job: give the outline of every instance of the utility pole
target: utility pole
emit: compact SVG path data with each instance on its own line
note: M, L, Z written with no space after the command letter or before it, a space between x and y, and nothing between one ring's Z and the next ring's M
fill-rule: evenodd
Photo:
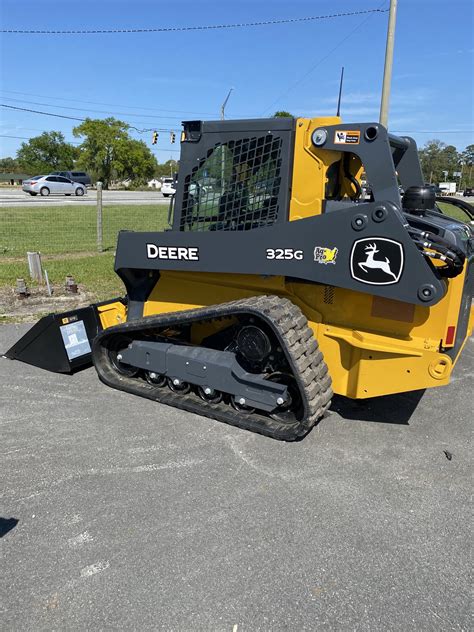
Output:
M224 120L225 118L225 108L228 101L233 90L231 87L221 107L221 120Z
M391 83L393 62L393 57L395 32L397 5L397 0L390 0L389 18L388 23L386 47L383 82L379 121L383 126L388 127L388 115Z

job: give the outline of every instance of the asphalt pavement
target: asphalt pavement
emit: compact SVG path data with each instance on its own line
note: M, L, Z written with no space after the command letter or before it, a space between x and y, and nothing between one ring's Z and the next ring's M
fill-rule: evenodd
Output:
M141 630L212 631L401 630L470 630L471 438L474 341L470 339L449 387L356 403L336 397L330 413L301 443L285 444L107 388L99 382L92 368L71 376L58 375L0 358L1 402L1 514L5 536L0 540L2 573L1 617L3 630ZM0 326L0 351L5 351L29 327L24 325Z
M86 204L94 206L97 202L97 192L93 189L89 189L87 194L82 197L58 195L51 195L44 197L39 195L34 197L24 192L19 188L2 188L0 190L0 208L10 206L27 206L32 208L43 205L43 206L82 205ZM162 193L154 189L150 189L146 191L107 190L103 192L103 205L120 205L133 204L146 205L159 204L168 205L171 198L165 198Z

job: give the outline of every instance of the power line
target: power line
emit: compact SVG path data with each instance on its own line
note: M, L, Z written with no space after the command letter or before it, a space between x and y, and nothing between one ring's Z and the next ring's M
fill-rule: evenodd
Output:
M141 106L105 103L103 102L96 102L86 101L75 98L56 97L49 95L41 95L17 91L7 90L0 88L0 92L8 94L15 94L25 96L65 101L95 105L99 105L111 107L119 107L150 111L153 112L161 112L183 114L193 114L205 116L216 116L215 112L211 113L207 112L200 112L188 110L184 111L180 110L161 109L152 108ZM138 112L136 116L141 116ZM13 100L15 99L8 98L8 100Z
M31 140L32 137L25 137L10 135L6 135L0 134L0 138L7 138L16 139L27 140ZM70 144L79 145L82 143L75 141L65 141L68 142Z
M87 119L81 118L68 116L59 114L44 112L26 108L0 103L0 106L6 108L14 110L24 111L32 113L41 114L54 117L72 120L84 122Z
M326 54L312 65L298 80L291 84L285 92L281 93L279 97L272 102L272 104L263 111L262 116L276 105L284 97L288 94L319 66L331 56L335 50L336 50L344 43L360 28L369 21L372 15L371 14L353 29L342 39ZM377 12L384 13L389 11L389 9L382 9L382 7L386 2L386 0L383 1L379 8L370 11L370 13L375 13Z
M14 110L21 111L59 118L84 122L88 119L84 118L75 117L48 112L40 111L27 108L0 103L0 107L2 107ZM169 132L176 131L172 129L155 127L151 128L140 129L133 126L129 125L129 128L134 130L139 133L145 133L153 131L164 132Z
M137 116L141 118L146 118L168 120L182 120L182 117L165 117L148 114L124 112L112 112L87 108L81 108L40 102L30 101L8 97L3 97L4 100L31 105L37 105L76 111L86 111L95 113L106 114L117 116Z
M88 34L127 34L172 32L198 31L254 27L307 22L372 13L383 13L388 9L374 8L350 12L343 12L318 16L313 16L297 18L240 23L213 25L167 27L137 28L121 29L93 29L71 30L41 30L19 29L1 29L0 33L16 34L65 35Z

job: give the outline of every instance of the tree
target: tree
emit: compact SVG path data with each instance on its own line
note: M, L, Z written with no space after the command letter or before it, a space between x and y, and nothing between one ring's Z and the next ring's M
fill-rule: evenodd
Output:
M122 121L110 117L106 119L88 119L73 129L73 135L83 139L80 149L81 153L78 163L81 167L90 172L94 179L102 181L105 189L109 187L112 180L129 178L133 183L139 183L152 176L157 165L155 158L144 142L132 139L128 133L129 125Z
M157 166L157 162L155 157L143 141L128 139L122 139L117 144L116 159L114 165L115 169L120 176L126 179L130 179L134 184L142 184L153 177Z
M474 163L474 144L472 144L467 146L461 155L464 163L469 166L473 165Z
M464 168L464 174L463 181L466 186L473 186L474 181L473 178L474 154L474 144L472 144L467 146L460 156L462 160Z
M44 132L40 135L30 139L27 143L22 143L20 148L17 152L17 160L20 167L28 172L47 173L56 170L69 170L73 168L75 160L78 154L78 149L71 144L66 142L63 134L58 131L53 131L49 132Z
M295 118L294 115L286 111L277 111L273 116L274 118L278 117L283 118Z
M0 172L5 173L12 173L19 172L20 168L17 160L11 157L6 157L1 159L0 160Z
M177 173L179 165L178 161L171 159L164 163L156 165L154 172L154 176L157 178L164 177L170 177Z
M447 145L439 140L432 140L427 142L425 146L419 150L419 154L422 170L426 181L433 183L444 181L448 178L452 180L454 172L460 171L461 156L453 145Z
M116 172L116 163L118 147L120 142L129 138L127 131L130 127L126 123L110 117L106 119L88 119L73 129L73 135L84 139L80 147L80 156L78 164L91 173L93 179L102 181L104 188L107 189Z

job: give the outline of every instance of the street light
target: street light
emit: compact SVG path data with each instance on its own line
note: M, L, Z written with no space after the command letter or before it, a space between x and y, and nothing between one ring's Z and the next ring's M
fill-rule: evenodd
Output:
M225 100L224 101L221 107L221 120L224 120L225 118L225 108L230 96L232 91L233 91L233 88L230 88L230 89Z

